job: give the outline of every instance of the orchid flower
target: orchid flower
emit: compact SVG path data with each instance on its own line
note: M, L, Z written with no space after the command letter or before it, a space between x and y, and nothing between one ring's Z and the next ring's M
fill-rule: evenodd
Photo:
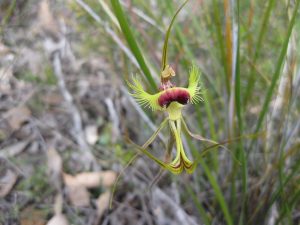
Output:
M157 130L143 146L139 146L133 143L132 144L138 149L156 162L163 168L168 170L175 174L180 174L185 169L187 173L192 173L196 167L196 163L192 161L188 158L183 146L181 135L182 127L191 136L199 140L205 140L216 144L216 142L211 141L200 136L192 134L188 129L182 115L182 110L184 106L190 103L195 104L203 100L201 96L200 88L200 72L198 68L193 65L189 73L189 78L188 87L177 87L170 81L175 75L174 70L167 63L167 57L168 41L171 29L176 17L188 1L186 0L179 8L174 15L169 26L165 37L162 54L161 73L161 80L159 90L156 94L151 94L145 91L140 81L135 77L132 78L132 82L126 82L132 91L131 95L143 106L150 108L154 111L160 111L165 112L169 115L161 124ZM173 142L175 141L177 150L175 158L170 162L166 163L158 159L146 150L146 149L153 141L162 128L169 124L171 133L169 144L167 148L167 157L169 158L172 150Z
M186 0L179 8L174 15L169 26L165 37L162 54L161 69L161 77L159 91L153 94L147 92L138 78L134 77L132 78L132 82L127 81L128 86L131 90L131 95L135 98L138 103L155 111L160 111L167 114L167 118L164 119L158 128L146 142L141 146L134 143L129 139L128 140L134 147L154 161L162 168L170 171L175 174L179 174L184 170L188 173L193 173L197 165L198 158L193 161L189 159L184 149L181 137L181 132L184 131L190 136L198 140L208 142L214 144L202 149L202 150L198 157L203 157L209 150L219 146L224 147L227 151L227 148L222 145L231 141L231 140L220 143L205 138L200 135L194 134L189 130L184 120L182 113L183 108L188 104L196 104L203 100L201 96L200 72L197 66L193 65L189 71L188 86L186 87L177 87L170 81L175 75L174 70L168 65L167 60L168 39L169 39L171 28L178 14L188 1ZM154 141L158 134L168 123L171 135L168 142L165 161L160 160L147 151L147 147ZM112 194L110 198L110 209L112 206L113 195L120 177L124 172L135 160L139 155L138 152L127 164L126 166L117 177L112 189ZM173 160L170 159L174 143L176 144L176 154ZM154 181L160 178L161 172L160 172Z
M192 173L197 165L189 159L185 153L181 137L181 126L183 123L185 130L187 128L182 115L182 110L184 106L190 103L195 104L203 100L201 97L200 86L200 71L194 64L190 70L188 87L177 87L172 84L171 79L175 74L173 69L168 64L161 74L161 82L159 92L155 94L150 94L146 92L138 79L134 77L132 83L128 82L128 86L133 90L132 96L142 105L150 108L154 111L158 110L159 111L167 112L168 118L162 122L159 130L163 128L168 122L172 134L175 140L177 152L176 153L176 157L169 163L165 163L153 156L152 154L145 150L145 146L138 148L149 157L159 164L159 165L175 174L179 174L185 169L187 173Z

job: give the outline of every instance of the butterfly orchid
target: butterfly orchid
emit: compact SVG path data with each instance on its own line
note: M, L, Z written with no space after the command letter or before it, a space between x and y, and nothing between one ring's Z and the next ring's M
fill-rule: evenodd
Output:
M181 134L182 128L191 136L199 140L207 141L216 144L216 142L206 139L199 135L196 135L190 132L182 116L182 110L188 103L195 104L203 100L201 96L200 73L199 69L194 64L189 72L188 85L187 87L178 87L173 84L171 80L175 75L175 73L171 66L167 65L167 58L168 40L170 35L171 29L176 17L189 0L186 0L179 8L174 15L169 26L165 37L162 54L160 81L159 91L155 94L151 94L144 90L143 86L139 80L135 77L132 78L132 82L126 82L131 90L131 95L135 98L138 103L155 111L159 111L166 112L168 116L161 124L157 130L142 147L132 143L134 146L157 163L163 168L168 170L175 174L180 174L184 169L188 173L193 173L196 167L196 162L194 162L188 158L183 146ZM158 159L145 149L154 141L154 140L157 135L168 123L169 125L171 133L168 146L167 147L167 162L166 163ZM169 160L174 142L175 142L177 151L175 157L172 161Z
M184 149L181 137L182 123L184 128L184 129L188 131L182 115L182 109L189 103L195 104L203 100L201 96L200 75L199 69L193 65L189 73L189 78L188 87L178 87L173 85L171 78L175 76L174 70L167 64L161 74L161 82L158 93L152 94L145 91L141 83L137 78L133 78L131 83L128 82L128 85L133 92L131 94L136 100L139 103L143 106L150 108L154 111L163 111L167 112L168 116L162 123L157 133L168 123L172 134L175 141L177 150L175 158L170 163L165 163L155 157L145 149L145 145L139 148L142 152L159 164L159 165L175 174L179 174L185 169L187 173L192 173L196 167L196 163L192 162L187 156ZM153 141L153 137L150 141L147 146Z
M158 128L146 142L141 146L137 145L128 138L127 140L137 149L153 160L162 168L168 170L174 174L180 174L184 170L189 174L193 173L197 165L197 162L210 150L220 146L232 153L223 145L235 140L227 140L220 143L205 138L200 135L194 134L189 130L182 114L183 108L188 104L196 104L202 101L201 92L200 71L198 67L194 65L191 68L189 72L188 83L187 87L178 87L173 84L171 80L175 75L175 73L171 66L168 65L167 60L168 41L171 29L176 17L180 11L186 4L189 0L186 0L179 8L174 15L166 33L163 48L162 55L159 91L153 94L147 92L144 88L141 82L137 77L133 77L131 81L127 81L127 84L130 90L130 94L134 97L139 104L154 111L159 111L167 114L167 118L162 121ZM150 153L147 149L157 136L162 129L167 126L169 125L170 134L168 143L166 147L166 157L164 161L160 160ZM187 135L198 140L211 143L212 145L204 148L194 161L188 158L183 146L182 137L182 131L185 131ZM110 209L112 206L113 195L114 193L119 179L129 165L134 162L139 155L138 152L127 164L123 170L118 176L113 186L112 193L110 200ZM176 145L176 153L174 159L171 161L171 151L172 153L174 142ZM160 172L154 181L160 178L161 172ZM238 137L236 141L242 137Z

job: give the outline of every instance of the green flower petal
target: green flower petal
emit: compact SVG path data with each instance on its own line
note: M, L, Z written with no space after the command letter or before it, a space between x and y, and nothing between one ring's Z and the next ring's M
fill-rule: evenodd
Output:
M181 119L179 119L176 121L176 125L175 126L175 122L170 120L170 126L173 133L175 137L177 151L176 158L168 165L172 167L172 172L178 174L176 173L181 173L183 169L185 169L187 173L193 173L196 167L196 163L193 162L189 160L185 153L182 142L181 137Z

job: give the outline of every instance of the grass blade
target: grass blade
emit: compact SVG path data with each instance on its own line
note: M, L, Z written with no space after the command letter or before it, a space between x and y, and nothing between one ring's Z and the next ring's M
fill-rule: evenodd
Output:
M229 91L229 81L227 78L227 74L228 68L227 70L226 56L224 43L224 39L222 33L223 33L222 28L220 14L217 0L213 0L213 11L215 19L213 21L215 25L216 30L216 34L218 43L219 46L222 64L224 65L224 70L226 89L228 93Z
M157 87L148 67L145 62L144 58L140 49L132 33L128 23L125 15L123 11L120 3L119 0L111 0L112 7L114 11L119 23L123 33L130 48L139 64L139 65L150 85L152 90L157 90Z
M266 28L267 24L269 20L272 9L274 5L274 0L269 0L267 8L263 18L261 28L260 26L259 36L256 45L254 56L252 64L255 65L255 64L260 53L261 47L263 42L262 41L267 29ZM254 74L255 76L255 67L253 66L252 65L249 78L247 84L246 91L244 97L244 105L246 106L248 101L250 97L256 80Z
M224 197L221 190L219 185L216 179L212 174L209 168L206 164L202 158L199 158L199 161L204 170L205 173L215 193L217 199L223 212L226 222L229 225L233 225L233 221L230 212L229 214L229 209Z
M110 18L114 24L115 25L121 30L120 26L117 19L106 3L104 0L98 0L99 4L101 5L103 9Z
M224 196L218 183L216 179L213 175L210 168L208 167L206 163L203 159L203 154L199 154L198 152L197 159L197 163L199 162L203 168L206 175L215 193L217 201L219 202L221 208L225 218L226 223L229 225L233 225L233 221L230 212L229 214L229 209L224 197ZM193 151L193 152L197 152L196 148L195 147L188 138L188 144Z
M202 219L205 225L209 225L213 223L212 222L211 219L210 219L208 214L202 205L202 204L197 197L197 196L194 192L191 185L187 183L188 184L185 184L186 189L189 194L194 202L198 210L200 215L201 215L201 219Z
M227 80L229 84L233 78L232 75L232 74L233 52L233 37L232 28L233 26L232 21L231 8L232 8L231 5L232 3L228 0L224 0L224 4L225 24L225 36L226 56L226 62L223 62L227 64L227 72L226 70L227 76ZM229 89L228 89L229 91L231 90Z
M300 0L297 0L294 10L293 15L288 28L287 35L284 41L280 54L279 58L276 64L276 68L274 73L273 76L271 84L267 92L262 109L259 116L256 126L255 131L255 133L258 132L262 125L262 123L266 114L268 110L271 99L278 79L280 75L281 68L286 54L289 41L295 22L299 5Z
M240 64L240 0L238 0L237 3L237 52L236 56L235 83L235 107L237 116L238 128L238 135L242 136L243 134L243 120L242 115L241 92L241 87ZM247 168L247 162L243 146L242 138L238 141L237 154L236 156L237 158L241 164L242 171L242 207L239 220L239 224L244 224L244 216L246 204L247 182L248 173ZM235 172L238 165L234 163L234 170ZM235 179L235 176L233 176L233 179ZM234 196L236 196L235 194L234 192Z

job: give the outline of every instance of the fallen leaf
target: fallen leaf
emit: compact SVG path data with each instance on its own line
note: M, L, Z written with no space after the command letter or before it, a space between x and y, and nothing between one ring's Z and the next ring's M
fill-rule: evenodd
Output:
M8 146L2 149L1 149L0 153L0 157L7 158L9 158L17 155L21 153L29 143L29 140L24 140Z
M99 136L98 135L97 126L93 125L90 125L85 128L85 133L86 139L88 143L88 144L93 145L97 142Z
M25 122L29 119L31 115L31 111L25 106L20 107L14 108L10 110L6 113L8 122L10 126L13 130L18 130L22 125Z
M63 174L63 179L66 187L67 195L72 205L76 206L81 207L89 206L89 197L90 199L89 193L87 190L87 188L80 184L74 176L64 173Z
M67 218L62 214L57 214L53 216L47 223L47 225L67 225L69 224Z
M64 182L67 186L71 186L78 185L78 182L75 177L69 174L63 173L63 178Z
M90 204L90 198L89 193L85 187L81 185L67 185L66 187L67 191L67 195L72 205L78 207L88 207Z
M67 188L67 193L70 201L74 206L78 206L82 207L90 205L89 204L89 193L86 188L93 188L101 186L101 185L105 187L110 187L115 181L117 176L115 172L113 171L106 171L100 172L102 171L98 172L85 172L78 174L75 176L70 175L65 173L63 175L64 182Z
M80 173L75 176L75 177L79 183L88 188L94 188L99 186L110 187L115 182L117 175L114 171L109 170L109 171L89 172Z
M106 209L108 209L109 205L110 197L110 193L111 195L110 191L107 191L105 192L100 195L99 196L96 202L97 210L97 215L99 219L101 218Z
M0 56L2 57L11 51L10 50L10 49L0 41Z
M45 104L53 105L57 105L63 102L63 97L60 95L56 93L50 93L44 96L42 96L42 99Z
M58 193L55 198L54 205L53 204L54 211L56 215L61 214L63 209L63 196L62 192L60 193Z
M10 94L11 92L11 85L9 81L13 76L13 70L11 66L6 66L1 68L0 69L0 90L1 94Z
M108 187L112 186L116 179L117 175L114 171L109 170L109 171L90 172L86 172L80 173L75 176L72 176L68 174L64 174L64 180L66 184L79 184L87 188L95 188L101 186Z
M45 210L38 209L34 208L36 207L30 206L22 210L20 214L20 225L44 225L46 224L46 220L44 219L47 215L45 214Z
M49 36L50 34L53 38L57 39L59 34L59 28L50 9L49 2L48 0L44 0L40 2L40 5L38 14L38 18L41 30L45 31Z
M50 178L51 181L58 191L60 191L62 186L62 160L60 156L54 148L50 148L47 152L48 171Z
M4 197L8 194L9 194L17 180L17 176L12 170L8 169L7 169L4 174L0 177L0 197Z

